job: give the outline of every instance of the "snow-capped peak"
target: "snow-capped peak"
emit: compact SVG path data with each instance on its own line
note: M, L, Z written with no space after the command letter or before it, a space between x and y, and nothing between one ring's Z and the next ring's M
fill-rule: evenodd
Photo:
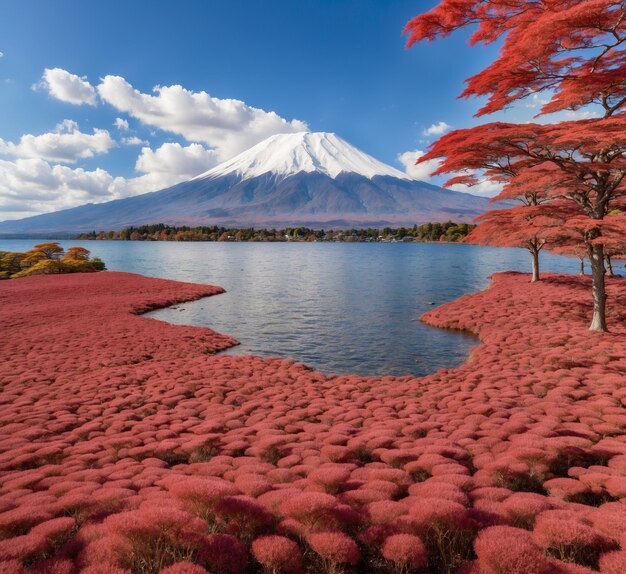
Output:
M388 176L404 179L412 179L407 174L374 158L353 146L335 134L324 132L301 132L288 134L279 134L270 137L233 158L198 176L193 179L212 178L235 175L245 180L269 173L280 179L301 172L318 172L334 178L342 172L359 174L370 179L375 176Z

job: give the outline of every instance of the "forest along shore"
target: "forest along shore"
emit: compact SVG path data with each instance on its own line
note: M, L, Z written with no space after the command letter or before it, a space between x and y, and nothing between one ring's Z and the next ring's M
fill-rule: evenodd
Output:
M496 274L490 288L430 311L422 319L433 326L473 331L483 340L464 365L420 378L328 376L286 359L213 355L237 341L205 328L177 326L137 316L147 310L222 292L220 288L160 280L124 273L104 272L84 275L38 276L0 283L0 380L0 572L53 572L155 572L182 561L199 565L171 572L239 572L267 570L390 572L406 566L447 573L466 563L466 572L510 571L522 562L541 572L584 573L625 563L626 503L626 280L608 279L612 333L589 332L589 278L550 274L531 287L528 274Z

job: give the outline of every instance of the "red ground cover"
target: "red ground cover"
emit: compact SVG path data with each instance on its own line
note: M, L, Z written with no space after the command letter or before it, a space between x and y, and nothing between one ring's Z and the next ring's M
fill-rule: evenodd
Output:
M612 334L587 332L590 311L588 279L551 275L531 286L526 275L500 273L488 290L435 309L423 318L431 325L473 331L483 340L463 366L420 378L324 376L290 360L212 355L236 341L207 329L169 325L136 315L142 311L221 292L216 288L107 272L95 274L32 277L0 283L0 574L175 574L262 572L454 572L480 574L626 572L626 280L609 280Z

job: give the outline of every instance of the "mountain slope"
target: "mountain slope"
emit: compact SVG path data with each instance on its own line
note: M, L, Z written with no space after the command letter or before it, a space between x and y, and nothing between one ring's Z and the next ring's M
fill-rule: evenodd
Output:
M410 179L408 175L376 159L353 146L335 134L324 132L302 132L291 134L281 134L270 137L237 156L198 176L194 179L214 178L235 175L244 180L269 173L280 179L302 172L318 172L335 179L342 172L358 174L368 178L379 176L389 176L401 179Z
M313 226L353 226L410 225L433 221L469 221L489 208L486 198L446 190L415 180L355 148L334 134L303 133L273 136L234 158L190 180L160 191L100 204L89 204L75 208L14 221L0 222L0 234L54 233L112 229L150 223L163 223L175 225L274 226L302 225Z

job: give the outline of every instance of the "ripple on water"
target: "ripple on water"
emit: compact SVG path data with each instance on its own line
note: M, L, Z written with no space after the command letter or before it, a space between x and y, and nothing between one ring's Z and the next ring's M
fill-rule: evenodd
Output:
M487 287L491 273L512 269L529 272L528 257L524 250L487 248L468 245L431 244L206 243L96 241L90 242L64 241L64 246L83 245L105 261L109 269L180 280L219 285L227 290L226 294L150 313L151 317L175 323L207 326L236 338L242 343L228 353L291 357L326 372L372 375L423 375L462 363L477 340L467 335L428 327L417 319L435 306ZM577 261L544 253L542 260L544 269L559 272L577 272ZM40 240L0 241L0 250L24 251Z

